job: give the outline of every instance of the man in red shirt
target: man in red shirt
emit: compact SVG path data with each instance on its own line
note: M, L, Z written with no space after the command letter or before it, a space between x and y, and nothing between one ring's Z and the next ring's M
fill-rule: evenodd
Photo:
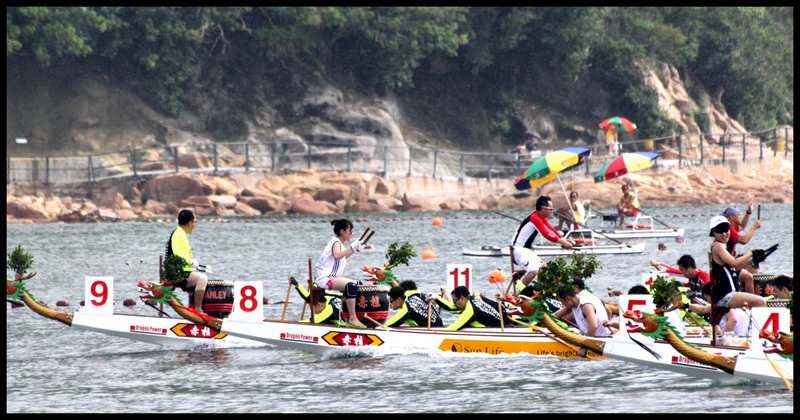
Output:
M709 273L697 268L696 263L692 256L688 255L683 255L678 259L677 264L678 268L674 268L653 259L650 260L650 264L663 272L674 274L680 274L689 280L683 285L689 288L691 290L699 293L702 286L710 281L710 277Z
M535 206L536 210L527 218L523 220L517 229L512 242L512 253L514 263L524 268L526 273L521 280L526 287L537 276L540 268L545 262L531 249L535 240L540 233L547 240L560 244L567 249L572 249L572 242L564 238L561 232L554 228L547 219L553 216L554 211L552 201L549 196L540 196L537 200Z

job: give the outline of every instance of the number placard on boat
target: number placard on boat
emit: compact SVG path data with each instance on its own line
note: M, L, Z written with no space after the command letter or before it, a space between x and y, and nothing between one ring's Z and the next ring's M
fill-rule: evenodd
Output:
M234 284L234 299L232 311L228 318L236 321L257 322L262 322L263 318L263 310L262 306L263 298L263 281L236 281Z
M472 264L447 264L447 282L448 292L452 291L455 287L464 286L468 288L471 294L472 292Z
M85 304L81 311L87 313L112 316L114 311L114 292L113 277L109 276L85 276Z

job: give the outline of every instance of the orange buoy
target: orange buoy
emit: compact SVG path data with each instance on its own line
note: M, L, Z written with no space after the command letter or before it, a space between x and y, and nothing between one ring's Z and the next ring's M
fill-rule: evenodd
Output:
M435 259L436 255L432 247L426 247L421 251L421 255L422 259Z
M434 217L432 220L432 225L435 226L441 226L443 223L443 219L440 217Z
M504 283L506 280L506 276L503 272L501 267L498 267L498 269L489 273L489 275L488 279L489 283Z

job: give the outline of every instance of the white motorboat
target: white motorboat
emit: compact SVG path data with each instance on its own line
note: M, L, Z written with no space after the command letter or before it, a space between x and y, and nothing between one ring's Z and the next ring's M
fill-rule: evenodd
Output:
M610 254L640 254L644 252L645 248L645 242L631 244L613 240L609 241L604 241L598 238L593 230L587 229L578 229L567 232L565 237L573 240L576 244L571 250L565 249L561 245L553 243L539 241L531 247L540 256L553 256L570 255L574 253L580 253L601 255ZM478 249L472 249L466 248L462 249L462 255L468 256L485 257L501 257L510 255L510 246L483 246Z

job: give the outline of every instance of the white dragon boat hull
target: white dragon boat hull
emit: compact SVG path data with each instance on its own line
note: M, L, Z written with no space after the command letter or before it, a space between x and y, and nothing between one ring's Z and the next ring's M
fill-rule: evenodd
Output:
M651 338L642 334L629 332L626 328L633 328L636 324L622 317L623 308L634 309L652 312L652 296L646 295L620 296L620 311L621 329L606 344L603 354L608 357L646 366L680 373L699 378L710 379L724 383L733 383L751 381L782 385L793 382L793 361L776 354L768 354L764 351L773 348L768 341L759 338L758 333L761 329L789 331L789 322L790 316L787 308L783 307L753 308L752 315L755 325L751 327L751 336L740 338L747 346L711 346L711 336L688 336L685 340L708 353L732 358L735 357L735 364L729 372L714 366L697 362L682 354L671 344L663 340Z
M264 347L264 343L231 336L204 325L193 324L182 318L117 314L108 315L84 313L79 309L74 315L72 326L77 329L90 331L158 345L170 349L219 348L246 347Z

